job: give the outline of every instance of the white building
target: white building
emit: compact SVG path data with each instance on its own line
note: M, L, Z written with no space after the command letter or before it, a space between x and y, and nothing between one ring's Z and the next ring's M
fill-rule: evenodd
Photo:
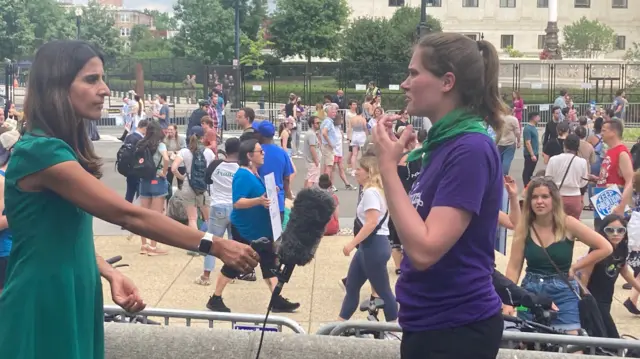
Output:
M432 5L427 8L427 13L439 19L443 26L444 31L463 33L478 39L482 33L485 39L502 48L509 46L528 55L537 56L543 48L545 31L548 19L548 0L431 0ZM612 27L617 33L616 51L605 56L611 58L620 58L633 42L640 42L640 0L558 0L558 26L560 30L559 39L562 44L562 28L585 16L591 20L596 19ZM418 8L422 0L348 0L353 11L351 17L391 17L396 9L404 5Z

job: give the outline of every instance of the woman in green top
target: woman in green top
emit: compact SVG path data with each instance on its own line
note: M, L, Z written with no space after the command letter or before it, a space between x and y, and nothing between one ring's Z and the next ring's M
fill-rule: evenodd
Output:
M28 119L26 131L14 147L6 173L5 200L8 221L13 232L13 246L8 265L5 290L0 297L0 357L27 359L102 359L104 355L103 320L103 305L100 275L110 282L113 301L131 313L142 309L146 306L133 283L111 267L95 253L92 228L93 215L131 231L169 245L192 250L197 248L205 234L197 230L184 226L162 214L130 204L100 181L101 164L87 135L85 120L100 120L105 96L111 95L104 81L103 59L99 51L87 43L79 41L56 41L45 44L38 50L30 72L24 115ZM213 238L211 254L223 260L226 264L247 272L257 265L257 254L248 247L237 242Z
M574 273L594 265L612 253L612 247L606 239L578 220L564 213L561 196L558 189L552 179L544 177L538 177L529 182L522 210L522 215L514 234L506 275L513 283L518 283L524 260L527 260L526 274L521 285L525 289L535 294L540 294L549 297L559 309L557 319L551 323L554 328L565 331L569 334L576 334L581 327L578 306L578 285L574 278ZM579 240L592 249L590 253L572 265L574 240ZM567 277L572 283L571 289L561 277ZM553 265L549 258L553 259Z

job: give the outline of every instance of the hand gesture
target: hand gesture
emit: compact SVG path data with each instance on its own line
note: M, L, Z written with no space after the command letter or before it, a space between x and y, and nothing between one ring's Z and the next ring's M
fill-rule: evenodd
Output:
M110 280L112 299L115 303L130 313L138 312L144 309L146 305L140 296L137 288L133 282L128 278L120 273L116 271Z
M395 168L400 160L413 134L413 129L412 125L407 125L399 140L393 132L393 122L402 117L399 115L386 115L379 119L376 126L372 128L373 141L376 149L376 156L377 156L380 168L387 167L391 167Z
M269 208L270 204L270 200L268 198L266 194L263 195L263 196L259 198L259 201L260 205L264 206L265 208Z
M250 246L233 240L219 240L214 242L216 246L213 255L222 260L224 264L231 266L231 267L244 273L249 273L258 265L260 257Z
M511 176L507 175L508 176L504 176L504 186L508 193L509 197L517 196L518 192L518 190L517 185L515 181Z
M534 154L534 156L531 156L532 163L533 162L537 162L537 158Z
M502 307L502 314L512 316L516 316L517 314L515 308L515 307L505 304L503 304Z

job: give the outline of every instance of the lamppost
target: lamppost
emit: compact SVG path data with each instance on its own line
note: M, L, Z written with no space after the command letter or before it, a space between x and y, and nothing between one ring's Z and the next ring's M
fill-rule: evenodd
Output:
M547 59L559 60L562 59L561 52L558 45L558 33L559 31L557 22L558 12L558 0L548 0L548 22L547 27L545 30L546 34L545 39L544 50L547 55Z
M423 36L427 34L428 30L427 25L427 12L426 7L427 9L427 3L432 4L433 4L433 0L421 0L421 17L420 22L417 28L417 38L419 39Z
M235 3L235 57L233 65L234 65L236 76L234 83L234 101L233 105L237 108L241 108L240 100L240 96L239 87L242 80L241 78L241 69L239 61L240 53L240 0L236 0Z
M83 12L82 8L78 7L75 9L76 21L76 26L77 30L76 39L80 39L80 34L81 18L83 14Z

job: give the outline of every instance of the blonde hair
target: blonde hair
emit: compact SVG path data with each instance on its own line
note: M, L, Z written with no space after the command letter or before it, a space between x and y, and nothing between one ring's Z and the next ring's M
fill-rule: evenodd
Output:
M555 242L559 242L567 236L565 222L566 215L563 209L563 205L562 198L556 185L551 179L540 177L531 180L527 187L522 210L522 217L516 228L514 236L514 240L525 240L529 234L531 228L536 218L536 214L531 209L531 203L534 190L540 187L547 187L552 198L552 223L555 240Z
M383 186L379 167L377 159L375 156L362 156L359 162L360 167L368 173L368 177L367 182L363 184L363 189L372 188L379 190L381 194L384 194Z

